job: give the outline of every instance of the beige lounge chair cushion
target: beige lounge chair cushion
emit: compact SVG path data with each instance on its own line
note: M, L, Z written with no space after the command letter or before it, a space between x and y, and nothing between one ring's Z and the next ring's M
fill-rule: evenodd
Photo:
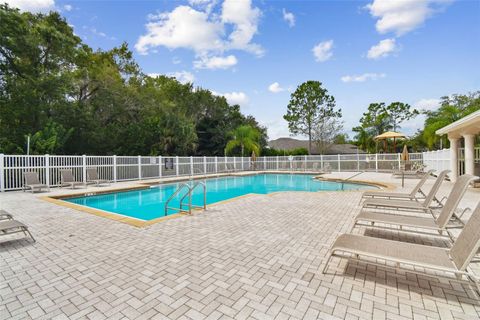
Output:
M7 220L5 221L1 221L0 224L0 231L6 231L12 229L19 228L23 228L27 229L27 226L24 224L18 221L14 220Z
M379 223L405 226L422 228L427 229L432 229L436 230L439 229L433 218L429 217L428 218L424 217L409 216L397 214L393 214L374 212L363 211L358 215L356 216L355 221L363 221Z
M378 207L397 208L401 208L418 210L422 210L426 209L426 208L422 202L418 202L414 200L400 200L380 199L368 199L363 202L363 207Z
M392 192L374 191L365 191L362 196L365 197L374 197L393 198L399 198L410 199L414 199L415 197L407 193Z
M456 267L449 257L449 251L448 249L402 242L358 235L348 234L341 234L332 246L332 253L338 250L355 254L363 255L375 258L380 259L426 267L448 271L457 271Z

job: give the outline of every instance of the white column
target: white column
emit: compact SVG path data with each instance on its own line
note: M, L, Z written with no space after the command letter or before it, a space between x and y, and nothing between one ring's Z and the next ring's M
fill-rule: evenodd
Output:
M459 139L457 138L450 138L449 136L450 146L450 171L451 169L450 177L452 182L455 182L457 177L458 177L458 153Z
M474 175L474 166L475 154L474 145L475 135L471 134L465 134L467 135L463 135L465 143L465 173L467 174Z

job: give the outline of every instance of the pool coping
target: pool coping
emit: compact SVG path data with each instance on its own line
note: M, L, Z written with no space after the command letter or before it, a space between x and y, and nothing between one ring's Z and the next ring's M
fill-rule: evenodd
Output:
M117 213L106 211L72 203L62 200L71 198L130 191L148 189L154 185L162 185L189 180L199 180L211 178L234 176L243 176L272 173L273 174L285 173L290 174L315 175L313 178L319 180L337 182L347 182L343 179L337 179L324 177L317 172L301 171L253 171L249 172L241 172L241 174L229 173L225 173L193 177L178 177L178 179L169 179L165 181L138 181L139 186L131 186L92 191L82 190L79 192L64 194L44 196L38 198L48 202L91 214L141 228L150 226L156 223L189 215L188 213L180 212L150 220L144 220L131 217ZM318 192L326 192L324 191L277 191L266 194L251 193L209 204L208 206L214 206L256 195L266 195L268 196L288 192L307 192L311 193ZM382 188L379 190L389 190L397 188L394 185L365 180L348 180L348 183L354 183L366 185L371 185ZM200 208L192 208L192 212L201 211L205 211ZM358 190L344 190L343 192L358 192ZM329 192L339 192L337 191L326 191Z

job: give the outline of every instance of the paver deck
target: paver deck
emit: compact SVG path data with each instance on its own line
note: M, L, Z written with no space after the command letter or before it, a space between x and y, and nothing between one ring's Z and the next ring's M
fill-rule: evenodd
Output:
M451 280L334 258L326 274L321 273L329 247L339 234L349 231L359 207L360 192L293 192L251 196L209 207L208 211L165 221L145 228L135 227L44 201L39 198L42 194L10 192L0 195L0 206L28 225L38 242L33 244L25 240L0 242L0 319L344 319L478 319L480 315L480 300L470 286ZM440 246L446 246L445 241L395 232L356 229L355 233ZM386 174L364 173L362 180L374 180L399 185L400 181ZM469 190L461 206L473 207L480 198L480 190ZM440 192L446 194L452 184L446 182ZM416 181L407 179L405 190L409 190ZM346 177L352 173L335 173L331 177Z

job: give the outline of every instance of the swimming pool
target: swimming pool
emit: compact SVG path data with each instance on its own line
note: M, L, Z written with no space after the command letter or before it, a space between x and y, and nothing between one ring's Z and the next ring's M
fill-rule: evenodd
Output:
M349 183L342 183L314 179L314 175L292 174L260 174L244 176L232 176L206 179L207 197L207 204L210 204L249 194L267 194L282 191L330 191L371 189L376 187L368 185ZM70 198L62 199L71 203L146 221L165 216L165 203L179 186L181 182L155 186L145 189ZM197 205L203 205L203 194L200 187L193 191L192 204ZM178 207L181 198L186 194L186 190L181 192L169 203L169 207ZM167 215L178 212L174 210L168 210Z

